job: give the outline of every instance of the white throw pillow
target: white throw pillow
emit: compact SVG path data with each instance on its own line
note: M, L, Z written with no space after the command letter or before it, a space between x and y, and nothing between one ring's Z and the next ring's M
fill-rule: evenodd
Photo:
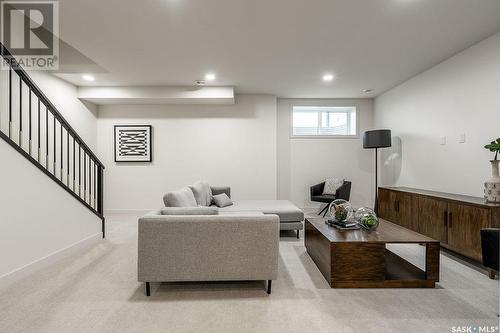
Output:
M331 177L333 178L328 178L325 180L325 184L323 192L323 194L335 195L337 191L337 189L341 187L342 186L344 182L344 178L339 178Z
M213 202L217 207L221 208L233 205L233 203L226 193L221 193L223 194L213 195L212 200L213 198Z
M192 191L196 200L197 204L203 206L210 206L212 201L212 194L210 186L208 182L204 181L199 181L195 183L189 186L189 187Z
M164 203L166 207L196 207L197 203L192 191L189 187L185 187L179 190L169 192L164 195Z

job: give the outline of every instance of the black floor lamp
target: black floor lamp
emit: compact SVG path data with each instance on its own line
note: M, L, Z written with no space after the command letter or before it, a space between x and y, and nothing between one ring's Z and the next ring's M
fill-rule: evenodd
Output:
M383 129L379 130L373 130L365 132L363 138L363 148L368 149L375 148L375 200L374 211L378 216L378 148L382 148L391 147L391 130Z

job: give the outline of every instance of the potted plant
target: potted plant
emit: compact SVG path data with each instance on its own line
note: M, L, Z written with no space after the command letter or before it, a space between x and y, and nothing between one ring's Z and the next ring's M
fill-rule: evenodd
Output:
M335 207L335 214L334 212L335 219L336 221L341 222L347 219L347 215L348 215L347 209L343 206L339 206Z
M328 209L330 216L337 222L344 222L352 217L353 213L353 209L351 205L348 201L341 199L336 199L331 203Z
M494 159L490 161L492 168L492 176L489 180L485 182L484 197L489 202L500 202L500 182L499 165L498 154L500 151L500 137L496 141L492 141L491 143L484 146L484 148L490 151L495 153Z
M360 207L355 213L355 220L365 229L369 231L376 230L379 224L379 222L378 218L373 210L369 208L365 207Z

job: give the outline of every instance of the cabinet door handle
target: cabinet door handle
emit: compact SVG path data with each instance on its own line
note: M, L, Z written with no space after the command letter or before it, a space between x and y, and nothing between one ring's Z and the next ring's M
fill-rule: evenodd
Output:
M444 211L444 226L446 227L448 223L447 224L448 212L446 211Z
M400 209L400 202L401 201L397 200L397 210L399 213Z
M448 227L451 228L452 228L452 215L451 211L448 215Z
M397 211L397 202L398 201L394 200L394 210Z

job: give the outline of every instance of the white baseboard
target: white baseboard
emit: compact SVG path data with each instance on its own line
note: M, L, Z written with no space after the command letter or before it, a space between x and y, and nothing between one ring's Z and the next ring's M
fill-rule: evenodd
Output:
M17 281L18 281L60 260L76 253L93 245L102 240L102 233L100 232L86 238L54 252L23 266L5 274L0 276L0 290L6 288Z

